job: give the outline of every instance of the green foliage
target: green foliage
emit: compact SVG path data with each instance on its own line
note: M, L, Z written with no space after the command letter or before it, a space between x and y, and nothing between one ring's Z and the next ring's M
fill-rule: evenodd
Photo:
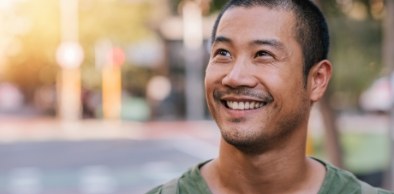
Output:
M143 0L142 3L130 3L118 1L98 0L86 0L81 1L80 14L80 39L85 50L86 59L83 65L84 72L82 77L85 87L92 89L100 89L100 80L101 72L94 67L95 58L94 48L97 42L104 40L109 40L115 46L126 49L129 44L149 37L153 35L152 30L148 28L149 17L152 13L150 4ZM141 93L146 85L149 77L145 77L149 74L143 69L132 66L136 64L128 64L127 61L123 68L123 87L127 90L133 90L137 93Z
M10 58L5 70L5 81L9 81L18 85L30 98L35 89L45 85L51 85L55 84L57 75L59 68L55 58L55 54L61 39L60 34L60 14L59 1L36 0L34 1L24 1L16 6L15 11L18 17L26 19L30 27L28 32L16 37L21 45L21 51L15 56ZM95 56L94 49L96 42L104 39L112 42L114 46L125 48L130 44L153 35L153 31L149 27L149 20L152 14L152 4L147 1L133 2L134 1L96 0L79 0L79 39L81 44L84 49L85 57L82 67L83 86L92 89L99 89L101 82L101 73L95 66ZM145 76L145 73L137 73L133 76L137 81L139 76ZM127 64L126 65L131 66L134 64ZM147 83L138 83L143 85Z
M389 139L385 135L381 134L344 133L341 137L341 141L343 145L344 149L345 163L346 168L356 173L365 173L377 171L381 171L386 169L388 165L390 160L389 155Z
M152 33L146 27L146 22L150 12L149 4L145 3L135 4L137 3L122 3L119 1L97 0L85 0L81 1L80 12L80 37L84 44L85 45L91 47L100 39L108 39L118 44L125 44L142 39Z
M365 133L353 131L356 129L349 129L353 132L342 132L340 138L341 147L343 148L344 163L344 167L354 173L363 174L372 172L379 171L386 169L389 164L390 159L389 154L389 139L383 134L379 134ZM313 157L322 158L328 161L328 156L324 148L324 141L327 139L323 136L314 137L313 145L314 149Z
M211 12L215 12L220 11L220 9L224 6L227 1L228 0L213 0L211 4Z
M334 64L334 75L331 86L333 92L330 96L340 108L356 108L358 96L381 72L381 21L372 19L370 12L365 20L354 20L345 14L336 0L320 0L320 4L329 21L332 38L332 44L330 58ZM151 28L150 18L156 13L152 7L156 1L137 1L97 0L80 0L79 17L79 38L85 52L85 59L82 65L83 86L95 90L100 90L101 80L101 73L95 66L95 57L94 48L97 42L104 39L111 41L115 46L125 48L132 43L154 35ZM18 16L27 19L30 27L28 33L16 36L21 45L21 50L19 54L10 58L4 73L6 77L1 79L13 82L20 86L27 94L40 86L54 84L56 80L56 75L59 69L55 59L56 50L60 42L59 1L36 0L34 1L22 1L15 11ZM124 64L123 71L123 82L126 89L131 90L135 93L142 93L149 77L153 74L151 70L139 67L134 64ZM228 0L212 0L210 4L210 13L216 13ZM173 14L178 14L177 10L180 0L175 0L171 2ZM369 0L357 0L365 5L367 9L371 8Z
M58 45L59 39L59 29L58 2L41 0L42 1L28 1L16 9L16 13L20 14L19 18L11 18L14 20L25 19L28 27L29 33L23 35L19 35L15 37L21 43L21 50L19 54L10 58L5 70L6 80L16 83L20 86L28 97L32 95L33 89L41 85L53 84L56 78L56 74L58 67L55 61L54 54Z
M334 69L333 79L331 83L331 96L333 104L338 110L351 109L356 109L358 106L358 99L360 94L378 77L381 72L382 67L381 62L381 35L382 31L380 21L369 19L358 21L347 17L343 15L329 17L329 23L331 34L331 41L330 58L333 63Z
M205 1L210 1L209 13L214 13L219 11L228 1L229 0L207 0ZM172 12L176 14L177 14L178 10L178 5L183 1L187 1L185 0L174 0L172 5L171 6Z
M149 80L152 76L154 72L150 69L141 67L131 66L124 66L122 70L122 79L123 87L128 89L126 90L132 94L132 95L141 97L145 97L145 89L147 86Z

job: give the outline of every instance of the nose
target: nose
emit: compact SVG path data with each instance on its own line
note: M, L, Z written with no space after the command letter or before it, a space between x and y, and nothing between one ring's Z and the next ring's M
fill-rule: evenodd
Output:
M222 80L222 84L224 85L232 88L247 87L253 88L257 85L257 81L255 77L253 75L253 71L249 65L246 64L248 63L242 62L236 62L232 67Z

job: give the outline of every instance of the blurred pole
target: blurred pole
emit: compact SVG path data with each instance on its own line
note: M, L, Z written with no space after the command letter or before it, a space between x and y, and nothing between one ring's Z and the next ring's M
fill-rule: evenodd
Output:
M102 70L102 91L103 115L105 119L115 120L119 120L121 116L121 96L122 92L121 73L121 66L109 65Z
M121 112L122 90L121 71L121 67L125 60L125 55L123 50L112 45L111 41L107 40L102 40L97 42L95 46L95 63L97 69L101 71L102 75L102 104L103 118L111 120L121 120Z
M383 64L390 72L392 94L394 90L394 59L394 0L386 0L385 3L386 14L384 18L383 29L383 57L382 55L383 60ZM389 130L390 146L390 165L387 177L386 175L385 187L391 190L394 190L394 103L392 103L392 107L390 113L390 126Z
M78 121L81 117L81 83L80 70L76 68L69 69L63 68L60 73L57 80L58 94L59 99L58 100L58 115L61 120L66 121Z
M117 120L121 120L121 108L122 94L121 67L125 60L125 56L123 50L119 48L112 47L110 51L110 55L109 59L102 69L102 83L103 111L103 115L105 119Z
M101 81L102 93L102 107L103 115L104 119L115 120L119 120L121 117L122 93L122 85L121 66L124 61L124 53L118 49L114 48L110 40L101 40L96 43L95 48L95 53L96 69L100 70L102 77Z
M202 24L202 12L200 7L198 3L190 0L185 0L183 7L183 36L185 51L184 56L185 60L186 78L186 111L188 120L200 120L204 119L204 104L202 70L203 67L202 62L203 53L202 52L203 39Z
M80 66L83 60L83 51L78 41L78 0L60 0L60 8L61 42L57 50L56 58L61 68L58 78L58 98L59 96L58 105L58 116L65 121L75 121L81 118L81 89Z

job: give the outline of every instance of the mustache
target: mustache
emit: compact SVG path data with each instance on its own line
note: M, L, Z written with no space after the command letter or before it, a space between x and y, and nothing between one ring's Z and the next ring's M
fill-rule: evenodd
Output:
M215 99L220 100L225 96L229 95L238 96L246 96L258 99L264 102L269 103L273 101L273 99L272 95L267 92L244 87L239 87L241 88L229 88L221 90L219 89L214 91L213 94L213 95Z

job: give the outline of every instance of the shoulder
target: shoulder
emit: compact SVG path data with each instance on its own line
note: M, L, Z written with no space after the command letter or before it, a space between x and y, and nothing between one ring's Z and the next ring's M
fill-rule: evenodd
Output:
M162 186L161 184L160 186L158 186L145 193L146 194L161 194Z
M166 194L187 193L192 193L209 194L211 193L208 188L208 187L200 173L200 167L207 163L209 161L202 163L193 167L187 171L181 176L170 181L162 185L158 186L146 193L147 194Z
M378 192L376 193L381 194L394 194L394 192L381 189L378 188L377 190Z
M177 193L178 181L179 178L175 178L170 181L162 185L158 186L155 188L147 192L146 194L175 194Z
M378 188L373 187L366 183L358 179L355 175L350 172L336 167L326 162L316 159L316 160L320 162L326 166L327 173L326 174L325 179L321 188L319 194L329 194L333 193L340 194L359 194L363 193L368 194L394 194L393 192L388 191Z

